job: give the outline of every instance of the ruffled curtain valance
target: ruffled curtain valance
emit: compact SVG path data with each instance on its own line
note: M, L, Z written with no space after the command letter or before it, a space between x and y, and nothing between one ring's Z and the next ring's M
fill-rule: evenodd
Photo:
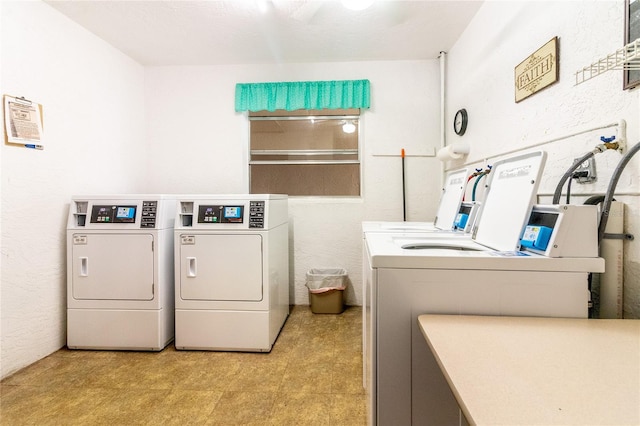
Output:
M240 83L236 84L235 105L235 111L239 111L284 110L291 111L301 109L333 109L370 108L370 80L343 80L340 81L275 82L271 83Z

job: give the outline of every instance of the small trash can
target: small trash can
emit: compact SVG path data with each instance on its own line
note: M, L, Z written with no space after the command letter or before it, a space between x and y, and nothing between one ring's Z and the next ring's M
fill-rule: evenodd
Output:
M344 306L343 293L346 288L347 280L347 271L344 269L336 268L314 269L308 271L306 277L306 285L308 289L311 309L312 313L327 314L341 314L344 310Z

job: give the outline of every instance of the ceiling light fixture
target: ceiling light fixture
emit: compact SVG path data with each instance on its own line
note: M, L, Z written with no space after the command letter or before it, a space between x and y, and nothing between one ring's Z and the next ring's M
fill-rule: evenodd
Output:
M269 2L266 0L257 0L257 5L258 9L262 14L266 14L269 10Z
M350 134L355 132L356 128L355 124L351 121L348 121L344 123L342 127L343 132Z
M342 0L342 5L346 8L352 10L357 10L355 11L363 10L368 8L373 4L374 0Z

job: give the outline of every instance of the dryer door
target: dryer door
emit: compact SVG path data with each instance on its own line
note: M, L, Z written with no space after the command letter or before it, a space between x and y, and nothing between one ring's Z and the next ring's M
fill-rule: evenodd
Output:
M261 301L263 297L263 267L262 236L258 234L195 234L193 238L193 244L181 244L180 249L180 295L183 300L235 301Z
M147 234L83 234L74 235L72 250L73 259L72 263L73 273L72 277L73 295L74 299L95 300L153 300L154 294L154 270L153 235Z

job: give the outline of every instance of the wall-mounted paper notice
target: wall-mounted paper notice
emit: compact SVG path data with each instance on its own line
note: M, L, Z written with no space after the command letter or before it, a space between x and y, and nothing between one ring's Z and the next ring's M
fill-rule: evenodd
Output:
M19 144L29 148L39 149L43 149L43 140L42 106L34 102L21 98L5 95L4 98L4 114L6 143Z

